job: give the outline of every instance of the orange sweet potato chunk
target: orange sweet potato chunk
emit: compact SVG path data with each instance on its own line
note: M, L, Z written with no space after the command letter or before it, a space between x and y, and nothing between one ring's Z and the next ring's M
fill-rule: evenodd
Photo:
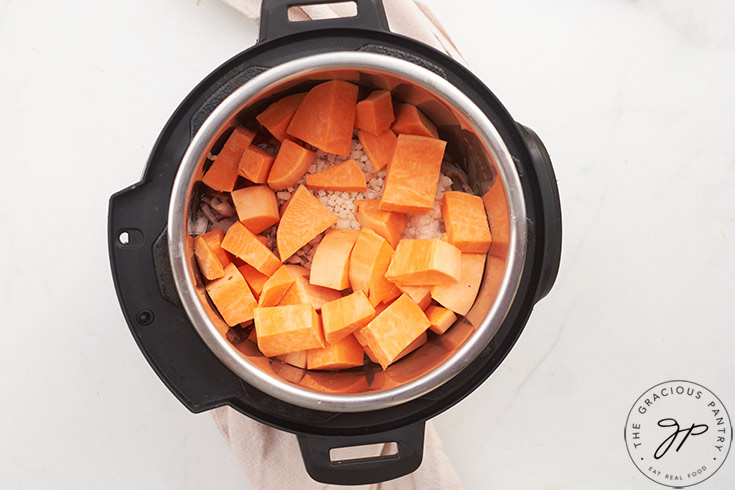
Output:
M478 293L482 281L486 257L486 254L463 254L461 256L461 276L459 282L455 284L447 285L433 286L431 292L432 298L445 307L460 315L466 315L474 303Z
M396 247L406 227L406 222L405 215L401 213L379 210L379 200L375 199L373 200L355 200L354 203L357 209L356 218L362 228L367 228L372 230L382 237L386 239L392 248Z
M339 80L332 80L320 84L312 88L306 95L296 111L287 129L288 134L322 150L326 152L341 155L349 155L351 147L358 93L358 86L351 83Z
M351 159L321 171L306 176L306 185L313 189L318 189L349 192L365 192L367 187L365 176L358 164Z
M231 194L240 222L244 225L251 231L256 234L261 232L278 222L280 218L277 200L274 191L267 186L259 185L234 190Z
M249 264L246 263L238 267L238 269L245 279L254 295L256 299L259 299L261 293L264 285L269 278L268 276L259 272Z
M424 214L432 208L439 179L446 142L438 139L403 134L398 136L395 150L387 173L384 190L380 202L379 209L385 211L392 211L416 214Z
M347 336L366 325L368 321L372 319L375 313L375 310L365 294L360 290L349 295L324 304L322 307L322 316L324 332L327 343L332 344L338 342Z
M354 367L362 366L364 359L363 348L352 335L348 335L338 342L327 346L323 348L311 349L307 351L307 369L322 370L348 369Z
M263 126L277 139L281 142L286 136L286 130L292 119L294 114L307 93L300 93L284 97L268 106L265 110L256 116L257 121Z
M403 239L399 242L385 277L397 285L422 286L428 286L457 283L460 279L461 267L461 252L453 245L436 238L434 239Z
M400 352L393 362L395 362L401 359L420 347L424 345L428 341L428 336L426 332L424 332L412 342L404 349Z
M397 137L393 131L389 129L378 135L375 135L369 132L362 130L358 130L357 135L360 142L372 166L374 172L378 172L390 163L397 143Z
M443 194L441 209L447 231L447 239L464 253L487 253L490 248L492 240L484 205L482 198L464 192L448 191Z
M494 183L483 196L483 198L490 226L490 230L492 234L492 244L490 250L490 254L497 257L506 258L508 249L510 232L508 208L504 189L499 177L496 177Z
M221 229L217 229L199 236L194 239L194 250L200 270L207 280L213 280L224 276L224 268L231 262L225 251L221 249L221 241L223 237L223 233Z
M429 328L430 322L419 306L404 294L395 301L378 315L366 326L359 330L360 335L370 349L380 365L385 369L413 342Z
M431 302L431 287L427 286L413 286L399 285L398 288L401 293L406 294L425 311Z
M454 312L446 308L439 306L430 306L424 311L431 323L429 328L434 332L438 334L442 334L453 325L457 318Z
M269 174L274 161L274 157L258 147L252 145L247 148L244 151L238 165L238 174L252 182L260 184L266 183Z
M315 153L299 145L293 141L286 139L282 143L277 155L268 175L267 182L272 189L277 191L285 189L293 185L301 179L306 173L314 159Z
M307 277L296 273L293 285L287 291L279 303L281 305L304 304L310 304L315 310L319 311L325 303L336 300L341 297L339 291L323 287L310 284Z
M288 290L294 283L296 276L289 267L282 265L275 272L264 284L259 298L258 305L262 307L277 306Z
M362 229L353 249L350 259L349 272L350 285L354 291L362 291L369 295L372 304L376 305L381 301L374 296L380 292L374 288L387 288L381 295L385 296L391 289L390 284L383 284L386 280L384 276L393 254L393 250L385 239L369 229Z
M368 97L357 103L355 119L355 128L361 129L369 132L375 135L378 135L389 129L395 119L390 91L385 90L375 90Z
M303 186L299 186L290 199L287 207L282 216L277 231L277 247L281 260L285 261L301 248L308 243L318 235L337 222L338 218Z
M227 324L232 327L240 323L246 322L254 317L253 310L257 303L247 283L234 264L230 264L225 268L224 276L210 283L206 287L206 291L222 317Z
M258 307L254 308L255 327L258 347L265 356L272 357L309 349L319 348L326 346L323 335L320 318L311 305L301 304L299 305L292 305L268 307Z
M281 264L281 262L257 237L240 222L235 222L228 230L222 242L222 248L238 257L255 268L258 271L268 276L272 275Z
M215 160L202 178L202 182L212 189L222 192L231 192L234 188L238 175L238 165L243 152L252 142L255 136L255 133L243 127L236 127L225 143L222 149Z
M317 247L313 256L310 274L310 284L317 285L341 291L350 287L349 276L349 263L352 250L360 232L356 230L329 230Z
M395 121L390 128L398 135L405 134L423 136L434 138L438 138L438 133L436 127L416 106L409 104L398 104L395 109Z

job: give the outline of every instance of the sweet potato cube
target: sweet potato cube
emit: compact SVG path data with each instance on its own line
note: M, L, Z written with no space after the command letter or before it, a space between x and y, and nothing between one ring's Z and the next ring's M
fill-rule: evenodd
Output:
M263 185L247 187L233 191L231 194L240 222L244 225L252 232L256 234L261 232L278 222L280 218L277 200L274 192L268 187Z
M302 275L296 274L293 285L288 289L279 303L281 305L304 304L310 304L315 310L319 311L325 303L336 300L341 297L339 291L323 287L310 284L308 278Z
M393 250L385 239L369 229L362 229L353 249L350 259L349 272L350 284L354 292L360 290L368 294L377 285L381 285L385 279L384 275L392 258ZM380 301L374 302L374 298L371 298L371 303L376 306ZM386 295L391 288L387 287Z
M322 370L348 369L354 367L363 366L364 357L363 348L352 335L348 335L338 342L333 344L330 344L323 348L311 349L307 351L307 369Z
M254 183L263 184L266 182L274 161L274 157L258 147L252 145L244 150L238 165L238 174Z
M357 103L355 119L355 128L361 129L369 132L373 134L378 135L389 129L395 119L390 91L385 90L375 90L368 97Z
M438 138L438 133L436 127L416 106L409 104L398 104L395 109L395 121L392 125L392 129L397 135L404 134L423 136L434 138Z
M443 196L441 207L442 215L446 226L448 242L453 244L464 253L488 253L492 240L484 204L482 198L468 193L453 191L446 191Z
M310 279L311 284L338 290L343 290L350 287L349 276L349 263L352 250L360 232L356 230L329 230L316 248L312 261Z
M264 284L259 298L258 305L262 307L277 306L288 290L294 283L296 276L290 268L285 265L281 265L268 279Z
M287 129L288 134L322 150L329 153L335 153L339 155L350 155L358 92L358 86L351 83L339 80L332 80L320 84L312 88L307 94L297 109Z
M246 263L238 267L238 269L245 279L254 295L256 299L259 299L261 293L264 285L268 281L269 277L259 272L249 264Z
M318 235L337 222L338 218L303 186L299 186L290 199L287 207L283 213L277 232L277 247L281 260L285 261L301 248L308 243Z
M258 347L263 354L268 357L273 357L299 351L323 347L326 345L324 339L320 320L316 311L310 305L302 304L300 305L293 305L269 307L258 307L254 308L255 327Z
M366 326L359 330L360 334L380 364L384 369L398 358L401 353L424 332L429 328L430 322L419 306L404 294L395 301L378 315Z
M392 289L386 294L381 303L377 308L376 306L376 311L382 305L386 305L390 303L394 300L398 298L403 293L397 286L393 285Z
M302 369L306 369L307 357L307 350L302 350L278 356L276 357L283 362L292 366L297 367Z
M395 362L401 359L420 347L424 345L428 341L428 336L426 332L424 332L412 342L404 349L400 352L393 362Z
M509 222L509 215L505 191L500 179L496 178L493 184L483 196L485 206L492 235L492 242L490 250L490 254L497 257L506 258L509 244L510 229Z
M322 318L325 337L327 343L332 344L338 342L355 331L366 325L374 316L375 310L365 295L362 291L358 291L349 295L324 304L322 307Z
M286 130L292 119L294 114L307 93L300 93L298 94L290 95L282 98L271 104L262 112L256 116L257 121L263 126L277 139L281 142L286 136Z
M396 247L406 227L406 222L405 215L401 213L379 210L379 200L375 199L373 200L357 200L353 202L357 208L356 217L362 228L367 228L372 230L382 237L386 239L392 248Z
M461 252L453 245L435 238L436 239L403 239L399 242L385 277L397 285L422 286L428 286L457 283L460 279L461 267Z
M235 222L228 230L222 242L222 248L238 257L255 268L258 271L268 276L272 275L281 264L281 261L272 253L268 247L258 240L257 236L249 230L240 222Z
M297 182L305 175L314 159L315 153L299 145L293 141L286 139L282 143L280 148L268 174L267 183L272 189L277 191L285 189L292 186Z
M224 276L210 283L206 287L207 293L225 322L231 327L247 321L253 318L253 310L257 303L247 283L234 264L229 264L224 271Z
M358 164L351 159L326 169L306 176L306 185L313 189L319 189L349 192L365 192L367 187L365 176Z
M222 192L231 192L234 188L238 175L238 165L243 152L252 142L255 136L255 133L243 127L236 127L225 143L222 149L215 160L202 178L202 182L212 189Z
M454 312L446 308L439 306L430 306L424 311L431 323L429 328L434 332L438 334L443 334L447 329L453 325L457 318Z
M387 173L384 190L379 206L379 210L402 212L417 214L424 214L433 208L446 141L422 136L402 135L398 136L396 147Z
M225 251L221 247L221 241L223 237L223 233L221 229L216 229L202 235L198 236L194 239L194 250L200 270L207 280L213 280L224 276L224 268L231 262Z
M482 281L486 257L486 254L463 254L461 256L461 275L458 283L447 285L440 285L432 287L431 295L438 303L460 315L466 315L474 303L478 293Z
M378 172L390 163L394 152L397 141L397 137L393 131L389 129L379 135L375 135L369 132L362 130L358 130L357 134L360 142L372 166L374 172Z
M431 302L431 286L415 286L399 285L397 287L401 293L406 294L425 311Z

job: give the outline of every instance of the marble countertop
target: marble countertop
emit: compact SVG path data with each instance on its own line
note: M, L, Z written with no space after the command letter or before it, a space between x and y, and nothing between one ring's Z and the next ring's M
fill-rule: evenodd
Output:
M434 421L466 489L656 489L630 461L622 434L627 414L637 397L653 385L671 379L687 379L706 386L735 411L735 325L731 315L735 278L735 3L724 0L560 1L428 1L465 55L473 71L493 90L517 120L537 130L555 162L564 218L563 260L552 294L538 304L520 340L499 369L478 390ZM105 488L250 489L209 415L192 415L175 400L144 361L122 318L109 272L106 237L107 200L112 193L137 181L157 135L181 99L211 70L255 41L256 27L218 1L41 2L0 0L0 148L6 157L0 191L4 211L0 226L0 307L3 329L0 356L0 481L3 488ZM699 489L735 488L735 461L729 460Z

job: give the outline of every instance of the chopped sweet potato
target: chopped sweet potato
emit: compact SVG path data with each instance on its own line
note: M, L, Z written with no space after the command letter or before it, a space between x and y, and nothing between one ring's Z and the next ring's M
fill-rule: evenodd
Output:
M456 283L460 280L461 268L461 252L453 245L435 238L436 239L401 239L386 273L386 278L398 285L421 286L430 286Z
M430 306L424 311L431 323L429 328L434 332L438 334L442 334L453 325L457 318L454 312L446 308L439 306Z
M252 266L260 272L268 276L272 275L281 264L281 261L270 250L267 246L260 242L254 234L238 221L233 224L228 230L222 242L222 248L233 254Z
M490 254L501 258L506 258L508 249L510 232L508 207L504 188L499 177L496 177L494 183L487 191L482 198L484 202L492 235L492 244L490 250Z
M337 299L341 297L339 291L323 287L310 284L306 276L297 274L293 284L287 291L279 303L280 305L303 304L311 304L318 312L324 304Z
M349 295L324 304L322 307L322 316L324 332L327 343L334 344L350 334L366 325L368 321L372 319L375 313L375 310L364 293L360 290Z
M206 287L207 293L225 322L231 327L247 321L253 318L253 310L257 303L247 283L234 264L230 264L225 267L224 276L210 283Z
M486 258L486 254L467 254L463 253L461 256L461 275L458 283L454 284L433 286L431 293L433 299L443 306L461 315L466 315L472 306L478 293L482 280Z
M238 267L238 269L245 279L254 295L258 300L265 284L269 278L268 276L259 272L253 267L245 262L244 264Z
M238 165L243 152L252 142L255 136L255 133L243 127L236 127L227 140L215 160L202 178L202 182L212 189L222 192L231 192L234 188L238 175Z
M323 348L311 349L307 351L307 369L322 370L348 369L354 367L362 366L364 362L364 357L363 348L352 335L348 335L336 343L330 344Z
M320 318L312 306L307 304L292 305L268 307L258 307L254 308L255 327L258 347L263 354L268 357L273 357L299 351L323 347L326 345L323 336Z
M280 218L277 200L274 192L268 186L262 185L258 185L234 190L231 194L240 222L244 225L252 232L256 234L261 232L278 222Z
M395 120L392 101L390 92L386 90L375 90L368 97L357 103L355 119L355 128L361 129L369 132L373 134L378 135L389 129L391 125Z
M431 286L414 286L400 285L396 287L400 290L399 291L407 295L420 306L422 310L426 310L429 306L431 302Z
M402 212L417 214L426 214L433 206L446 142L438 139L403 134L398 136L395 150L387 173L384 190L379 206L379 210Z
M322 150L329 153L335 153L339 155L349 155L351 147L358 93L358 86L351 83L339 80L331 80L315 86L307 94L297 109L287 129L288 134Z
M338 218L303 186L299 186L292 196L286 209L283 213L277 232L277 247L281 260L285 261L301 248L308 243L318 235L337 222Z
M252 145L244 150L238 165L238 174L254 183L262 184L266 183L269 174L275 159L270 154L255 146Z
M394 300L398 298L403 293L397 286L393 285L392 289L383 297L381 304L376 309L380 308L381 305L385 305L389 304Z
M487 253L492 241L486 213L482 198L468 193L453 191L446 191L443 196L441 207L442 215L446 226L448 242L453 244L464 253Z
M360 232L356 230L329 230L316 248L312 261L310 279L311 284L325 287L341 291L350 287L349 276L349 263L352 250Z
M220 228L199 236L194 239L194 250L200 270L207 280L213 280L224 276L224 268L231 262L225 251L221 249L221 241L224 234Z
M350 259L349 272L350 283L353 291L362 291L368 294L372 304L377 305L380 301L375 301L376 297L370 297L371 290L377 287L381 288L385 279L384 275L393 254L393 250L385 239L369 229L362 229L353 249ZM387 294L391 288L387 284L387 289L383 295ZM374 295L379 291L373 291Z
M428 339L428 336L426 332L423 332L412 342L404 349L398 354L393 362L396 362L406 356L426 343Z
M379 314L367 325L358 331L360 335L370 349L380 365L385 369L413 342L429 328L430 322L419 306L404 294Z
M354 203L356 207L356 218L362 228L367 228L372 230L387 240L392 248L396 247L406 227L406 222L405 215L401 213L379 210L379 200L375 199L373 200L355 200Z
M292 366L297 367L302 369L306 369L307 359L307 351L303 350L277 356L277 358L283 362Z
M398 135L405 134L438 138L438 133L436 127L416 106L409 104L398 104L395 109L395 121L390 128Z
M367 189L365 176L359 166L354 160L351 159L321 171L306 176L306 185L313 189L320 189L336 191L353 192L363 192Z
M314 159L315 153L299 145L292 140L286 139L282 143L268 176L267 183L272 189L277 191L285 189L293 185L301 179L306 173Z
M307 93L299 93L293 95L287 96L270 104L265 110L256 116L257 121L271 133L274 137L280 141L286 138L286 130L292 119L294 114Z
M258 306L265 307L274 306L278 305L281 300L288 290L293 285L296 276L290 268L285 265L281 265L268 279L263 285L258 302Z
M366 131L362 130L357 131L358 138L372 166L374 172L378 172L390 163L394 152L397 141L397 137L393 131L389 129L379 135L375 135Z

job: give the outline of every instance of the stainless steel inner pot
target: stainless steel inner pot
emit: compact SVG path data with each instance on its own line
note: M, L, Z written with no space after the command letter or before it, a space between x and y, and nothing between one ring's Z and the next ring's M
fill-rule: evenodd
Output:
M420 397L448 381L465 367L487 346L505 317L514 299L520 279L526 251L526 209L519 178L508 149L495 128L481 110L456 87L440 76L418 65L385 55L361 52L335 52L305 57L276 66L255 77L236 90L210 114L192 140L181 162L172 190L168 221L168 243L173 274L180 298L192 323L206 344L225 365L247 383L280 400L310 409L339 412L359 412L389 407ZM228 328L208 299L193 255L193 241L188 232L189 214L196 199L209 152L222 143L223 136L239 121L251 120L273 100L311 87L320 81L341 77L365 87L391 90L395 101L416 104L438 126L441 138L448 141L447 152L452 161L467 174L467 185L490 206L504 208L496 222L491 224L493 235L507 239L495 240L487 258L482 286L472 309L443 335L431 337L426 344L383 371L379 366L366 366L345 371L321 372L303 370L263 356L249 340L233 346L225 337Z

